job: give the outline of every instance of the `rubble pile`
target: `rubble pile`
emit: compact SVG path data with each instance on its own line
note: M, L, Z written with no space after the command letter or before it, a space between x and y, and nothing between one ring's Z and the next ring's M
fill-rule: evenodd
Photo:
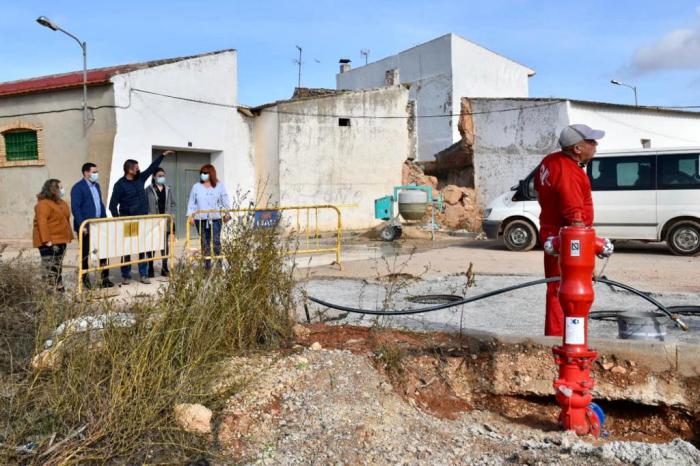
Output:
M437 213L436 220L440 226L453 230L463 229L474 232L481 231L482 213L477 206L475 189L450 184L440 188L437 177L425 175L422 169L416 163L406 162L403 167L402 174L402 184L413 184L430 187L435 191L433 195L442 194L444 201L444 211ZM430 220L428 216L426 222Z

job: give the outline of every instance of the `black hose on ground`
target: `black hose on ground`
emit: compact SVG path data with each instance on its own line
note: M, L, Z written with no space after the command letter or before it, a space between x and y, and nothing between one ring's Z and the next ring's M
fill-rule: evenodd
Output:
M594 311L590 312L589 317L594 320L617 321L620 315L626 312L622 310L602 310L600 311ZM666 308L674 314L685 316L700 316L700 306L693 306L680 305L676 306L666 306Z
M676 323L682 330L687 331L688 327L680 318L677 314L674 314L667 308L647 294L627 285L604 278L598 278L597 281L620 288L633 293L654 305Z
M475 296L451 302L420 308L386 311L356 308L330 303L311 296L307 296L309 300L323 306L342 311L353 313L383 316L396 315L410 315L437 311L469 303L511 291L535 285L558 281L560 277L551 277L515 285L485 293Z
M690 306L680 305L678 306L667 306L667 309L672 310L676 314L690 316L700 315L700 306Z
M352 313L381 316L408 315L433 312L470 303L512 291L536 285L559 281L561 277L551 277L523 283L495 290L471 297L455 301L427 307L389 311L355 308L331 303L311 296L306 296L309 300L323 306L341 311ZM655 306L664 313L678 325L682 330L687 331L688 327L677 315L672 313L669 309L643 292L624 284L604 278L598 278L597 281L629 291L646 300Z

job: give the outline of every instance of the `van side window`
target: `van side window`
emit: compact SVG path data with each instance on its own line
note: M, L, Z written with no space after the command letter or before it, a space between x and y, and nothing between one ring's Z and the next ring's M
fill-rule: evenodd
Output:
M700 154L679 154L675 155L663 155L658 157L659 161L659 181L660 189L700 189Z
M645 190L651 190L655 189L655 184L654 157L650 156L639 156L637 157L601 157L590 162L588 166L588 173L591 185L593 191Z

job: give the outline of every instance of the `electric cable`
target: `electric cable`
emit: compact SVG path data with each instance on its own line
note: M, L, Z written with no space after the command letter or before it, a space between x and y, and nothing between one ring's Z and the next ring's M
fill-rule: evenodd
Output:
M306 296L310 301L323 306L345 312L381 316L409 315L432 312L463 305L501 294L536 285L559 281L561 277L550 277L514 285L480 294L472 297L464 298L460 300L426 307L418 308L395 310L390 311L384 310L355 308L347 306L331 303L312 296ZM684 331L688 331L688 326L679 318L678 314L674 314L665 306L643 292L624 284L601 277L597 279L600 282L627 290L646 300L654 305L671 319Z
M324 114L274 110L267 108L258 109L259 112L264 113L315 118L349 118L375 120L388 119L411 119L434 118L449 118L465 116L519 111L555 105L562 101L551 101L546 103L527 106L510 107L506 108L475 112L450 113L425 115L380 115ZM186 97L135 88L130 88L129 94L134 92L167 98L199 104L232 109L245 109L254 110L249 107ZM8 115L0 115L0 118L9 118L76 111L83 111L82 107L69 108ZM94 110L105 108L116 108L123 109L128 108L129 106L106 105L87 108ZM299 101L290 100L279 103L295 103Z
M38 115L62 113L74 111L83 111L83 107L73 107L71 108L67 108L32 112L28 112L8 115L0 115L0 118L15 118L27 116L34 116ZM129 95L129 101L127 105L113 105L87 106L87 109L91 111L103 109L127 109L131 107L131 95L133 90L130 88Z
M274 110L270 110L266 108L259 109L258 111L268 113L274 113L284 115L301 116L321 118L346 118L369 119L391 119L436 118L458 117L466 115L477 115L484 114L499 113L537 108L560 104L561 100L557 100L544 103L527 106L511 107L500 109L476 112L448 113L443 114L421 115L360 115L320 114ZM136 88L130 89L135 92L201 104L234 109L243 108L251 110L255 109L239 105L229 104L199 99L184 97ZM304 100L290 100L278 102L281 104L302 102ZM274 103L271 105L278 105L278 103Z

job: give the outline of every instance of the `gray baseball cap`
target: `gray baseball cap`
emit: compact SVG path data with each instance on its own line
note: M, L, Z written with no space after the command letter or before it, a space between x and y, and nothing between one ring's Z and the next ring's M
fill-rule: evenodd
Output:
M605 136L605 132L601 130L595 130L584 124L573 124L566 127L561 131L559 139L559 144L561 148L570 147L583 140L597 140L602 138Z

